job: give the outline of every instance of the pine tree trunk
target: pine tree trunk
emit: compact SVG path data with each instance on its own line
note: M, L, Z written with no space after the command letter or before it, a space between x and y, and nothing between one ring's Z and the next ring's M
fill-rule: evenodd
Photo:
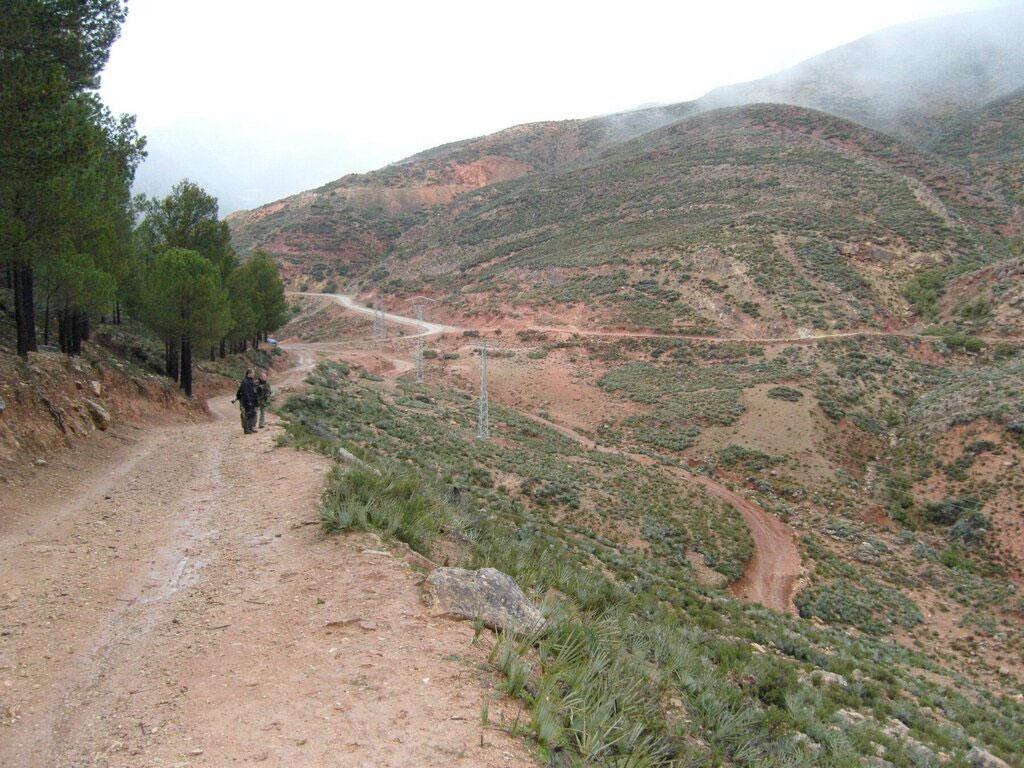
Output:
M121 307L119 299L115 301L114 318L114 325L121 325Z
M90 324L88 315L83 312L80 319L80 342L89 341L91 334Z
M188 338L182 337L180 346L181 348L181 387L190 399L192 396L192 358L191 343Z
M68 333L66 312L63 311L58 314L58 347L62 353L67 353L67 331Z
M81 317L77 312L70 316L68 339L68 350L67 354L72 356L77 355L80 351L80 343L81 329L80 325Z
M175 381L179 381L179 346L176 339L167 341L166 372L168 377Z
M222 360L226 354L226 347L227 343L226 339L222 338L219 345L219 355Z
M44 315L44 345L50 345L50 296L48 292L46 300Z
M13 283L15 306L16 342L17 354L27 360L28 351L37 351L35 321L35 312L33 294L33 271L31 266L15 266L13 272Z

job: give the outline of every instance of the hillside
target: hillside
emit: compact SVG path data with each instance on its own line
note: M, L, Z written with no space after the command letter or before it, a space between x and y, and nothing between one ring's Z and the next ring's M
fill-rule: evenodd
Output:
M274 255L285 269L285 276L295 282L319 284L372 267L400 235L423 222L426 210L449 203L459 195L485 186L560 167L604 147L678 120L693 109L689 104L657 107L592 119L528 124L514 127L483 137L439 146L371 173L348 175L326 185L249 211L236 212L228 217L235 246L243 255L259 247Z
M796 107L761 105L702 114L608 149L584 164L481 189L433 212L423 225L402 235L384 266L391 279L382 286L387 293L429 292L445 297L447 306L468 314L544 311L552 322L569 317L584 323L687 332L744 331L749 335L789 332L801 328L879 327L896 322L906 313L899 286L919 269L988 260L986 246L999 240L1009 218L1007 202L974 183L966 173L889 138L838 118Z
M524 730L547 763L572 765L577 755L604 754L610 764L783 766L860 765L893 766L972 765L982 748L1020 765L1022 638L1019 630L1022 554L1013 544L1021 529L1019 351L959 351L941 341L899 338L763 344L559 334L518 327L514 317L485 332L490 346L491 436L476 439L479 330L429 337L424 385L413 381L405 340L377 341L357 327L310 376L310 391L284 405L288 444L336 457L342 448L374 469L339 467L330 479L321 514L325 531L381 527L428 556L470 568L494 567L512 575L546 610L552 624L543 636L499 643L492 657L504 690L522 701ZM744 505L761 510L795 543L800 561L792 612L765 610L743 588L759 558L776 558L740 511ZM321 310L305 298L293 327L298 335ZM601 707L612 700L620 708L614 717Z
M975 174L1003 194L1019 207L1024 208L1024 89L1019 89L1012 94L995 101L980 109L947 121L931 146L935 152L960 161Z
M759 80L716 89L698 101L703 109L759 102L778 102L814 108L923 144L934 132L936 122L957 114L972 111L1012 93L1024 84L1024 54L1019 41L1024 38L1024 6L1008 6L997 9L912 22L882 30L803 62L791 68Z

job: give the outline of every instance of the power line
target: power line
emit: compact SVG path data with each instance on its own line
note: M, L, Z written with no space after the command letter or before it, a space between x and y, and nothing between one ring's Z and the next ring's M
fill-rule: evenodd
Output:
M375 299L374 304L374 313L373 334L375 338L380 339L386 338L386 320L384 310L379 299Z
M486 339L479 348L480 360L480 374L481 374L477 431L476 437L481 440L485 440L489 439L489 414L488 391L488 349Z

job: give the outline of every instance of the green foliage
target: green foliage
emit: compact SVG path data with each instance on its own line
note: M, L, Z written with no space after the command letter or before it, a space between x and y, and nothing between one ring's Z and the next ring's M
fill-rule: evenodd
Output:
M128 273L127 260L131 221L130 190L136 167L143 155L144 142L137 136L131 116L114 119L97 98L98 77L125 15L124 5L116 0L62 1L12 0L4 5L0 34L0 200L0 268L11 269L16 277L14 291L18 352L23 355L35 347L34 269L45 273L43 304L52 299L60 305L62 349L76 355L88 329L88 317L98 303L108 301L106 310L112 310L111 286L120 291ZM71 263L79 259L88 274L79 279L72 275Z
M976 512L980 510L981 504L977 498L969 497L949 497L937 502L930 502L924 505L923 513L926 520L937 525L950 526L957 522L963 514Z
M200 254L216 267L222 284L235 267L237 260L230 243L230 233L227 223L219 219L217 200L196 184L186 179L175 185L170 194L163 198L142 201L141 206L145 216L135 233L142 253L156 253L168 248L178 248L190 250Z
M903 288L903 295L912 306L917 314L926 318L932 318L936 316L938 311L938 303L945 291L946 275L942 270L925 270L911 278Z
M803 392L797 389L785 386L778 386L770 389L766 393L769 398L794 402L801 400L803 396Z
M327 487L321 499L320 518L322 528L329 533L351 530L366 530L374 528L405 542L413 549L428 556L430 543L445 523L445 508L437 498L426 490L416 477L391 470L377 471L362 468L348 469L335 466L328 477Z
M877 583L857 583L844 576L818 581L800 592L795 601L802 617L817 617L829 623L854 626L865 632L879 634L890 632L894 625L908 629L923 621L923 617L916 605L898 591Z
M197 252L179 248L168 248L155 257L146 283L143 301L147 322L165 339L184 339L194 343L218 341L228 330L230 318L227 294L221 286L219 273L212 263Z
M759 472L782 463L784 458L770 455L755 449L737 445L730 445L717 452L718 460L721 465L732 468L740 468L748 472Z
M951 349L957 349L975 353L980 351L985 347L985 342L981 339L975 336L954 330L946 330L940 337L944 344Z
M283 284L279 277L276 264L263 252L257 251L250 259L230 273L227 282L231 301L233 324L230 334L231 338L237 340L254 338L262 334L274 331L287 321L287 306Z

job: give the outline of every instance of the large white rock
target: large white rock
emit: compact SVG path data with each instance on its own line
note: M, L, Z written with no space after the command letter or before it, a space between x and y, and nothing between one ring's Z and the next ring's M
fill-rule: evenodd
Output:
M444 567L433 569L425 583L425 601L435 612L447 614L461 619L474 620L479 618L487 628L523 634L538 630L543 626L544 620L540 610L532 604L512 578L494 568L486 568L474 571L459 568Z

